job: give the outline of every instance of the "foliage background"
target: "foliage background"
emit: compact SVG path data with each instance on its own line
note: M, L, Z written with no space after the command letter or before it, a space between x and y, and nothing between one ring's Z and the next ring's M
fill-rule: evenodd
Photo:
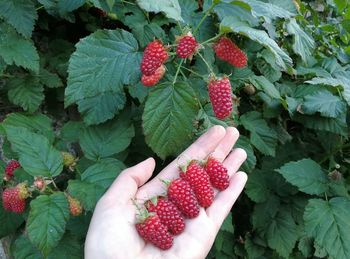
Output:
M242 134L237 146L247 150L248 159L242 168L249 174L249 181L243 194L222 227L208 258L305 258L309 257L350 258L350 223L349 176L350 146L348 142L348 106L350 102L350 71L349 62L350 4L348 0L306 1L278 0L216 0L212 1L176 0L163 1L81 0L0 0L0 68L1 114L6 116L1 125L0 132L3 137L1 172L7 159L18 158L24 168L16 171L16 180L33 182L33 176L42 176L55 180L54 193L34 193L29 206L23 215L8 214L0 207L0 237L12 234L11 254L16 258L81 258L86 231L96 202L123 168L134 164L149 156L158 156L158 171L191 142L213 124L236 125ZM213 116L203 76L208 76L207 66L198 58L185 64L179 83L171 84L179 62L176 58L167 64L167 73L161 84L151 89L144 87L140 84L139 66L143 48L154 38L161 38L164 43L172 43L183 27L188 26L193 29L199 25L196 37L201 43L221 33L227 33L248 54L249 64L245 69L235 69L216 59L210 46L201 51L215 72L229 74L235 96L235 113L225 121L219 121ZM82 201L85 211L81 217L70 217L64 190ZM71 172L63 167L60 151L71 151L80 158L75 171ZM105 17L95 8L101 9L108 13Z

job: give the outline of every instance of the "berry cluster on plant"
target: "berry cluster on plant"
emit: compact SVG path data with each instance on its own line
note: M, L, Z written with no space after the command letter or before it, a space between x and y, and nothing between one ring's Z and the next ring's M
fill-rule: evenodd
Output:
M199 52L204 46L197 42L191 32L177 37L175 46L177 51L174 53L178 58L192 60L196 54L201 58L208 67L210 74L207 79L209 96L215 116L219 119L224 119L230 115L233 109L233 96L231 84L228 76L224 75L223 77L219 78L215 75L210 66L204 58ZM141 81L143 85L148 87L156 85L163 77L166 71L164 64L169 58L170 46L164 46L160 40L154 40L148 44L144 51L140 69L142 73ZM244 68L247 64L247 56L232 40L225 36L221 36L214 44L211 44L218 58L237 68ZM173 82L173 84L176 82L178 74L181 69L181 65L183 64L183 60L181 60ZM207 45L210 41L206 41ZM218 38L217 35L214 39Z

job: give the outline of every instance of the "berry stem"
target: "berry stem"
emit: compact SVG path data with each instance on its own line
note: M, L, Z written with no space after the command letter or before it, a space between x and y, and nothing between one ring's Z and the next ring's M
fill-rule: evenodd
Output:
M215 40L223 35L223 33L219 33L219 34L201 43L201 45L202 45L206 44Z
M184 61L184 59L181 59L181 60L178 66L174 79L172 84L174 85L176 82L178 75L180 71L180 69Z
M206 18L210 13L212 11L216 4L215 5L215 1L213 1L212 5L210 7L206 12L205 14L200 21L196 27L193 32L193 34L194 36L199 29L202 24Z
M198 73L194 71L183 66L182 69L184 69L195 75L204 79L207 79L207 77L203 75L201 75Z
M56 184L53 178L51 178L53 186L55 187L55 189L59 191L59 189Z
M45 7L43 5L38 7L37 6L36 11L37 11Z
M122 3L124 3L132 5L136 5L136 4L128 1L122 0Z
M212 69L211 67L202 55L201 53L200 55L200 52L197 53L198 55L203 61L206 65L211 74L215 75L215 74Z

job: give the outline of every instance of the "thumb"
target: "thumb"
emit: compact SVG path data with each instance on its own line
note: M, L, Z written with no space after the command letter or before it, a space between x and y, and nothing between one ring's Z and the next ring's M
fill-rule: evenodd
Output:
M104 196L104 198L109 200L116 201L123 203L129 203L130 199L134 198L139 187L146 183L149 178L151 177L155 167L155 160L152 158L148 158L142 162L132 167L128 168L121 172L121 173L115 180Z

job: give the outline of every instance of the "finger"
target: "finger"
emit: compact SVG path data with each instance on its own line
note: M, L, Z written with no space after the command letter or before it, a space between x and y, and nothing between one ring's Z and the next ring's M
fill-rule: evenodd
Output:
M228 172L229 176L232 176L235 172L239 170L239 169L246 159L247 158L247 154L245 150L240 148L236 148L232 150L232 151L222 164L228 169Z
M246 183L247 179L247 175L243 172L237 172L231 178L229 187L225 190L217 194L213 204L206 211L209 218L213 221L217 228L218 231L224 220L227 216L231 209L233 205L242 191Z
M139 187L146 183L149 178L151 177L155 167L155 160L152 158L148 158L148 159L132 167L125 169L117 178L105 194L103 198L105 200L110 200L115 202L118 201L122 203L129 203L130 199L134 198Z
M226 133L224 137L220 142L213 153L211 155L215 158L220 161L223 161L230 152L235 144L239 137L239 133L237 129L233 127L230 127L226 128Z
M205 158L216 149L217 146L224 137L227 131L221 126L214 126L211 128L189 147L176 159L173 161L165 168L155 178L140 189L137 195L137 199L147 199L157 195L162 194L165 190L165 185L159 180L163 179L170 180L179 177L179 171L178 167L192 159L196 159L200 160Z

